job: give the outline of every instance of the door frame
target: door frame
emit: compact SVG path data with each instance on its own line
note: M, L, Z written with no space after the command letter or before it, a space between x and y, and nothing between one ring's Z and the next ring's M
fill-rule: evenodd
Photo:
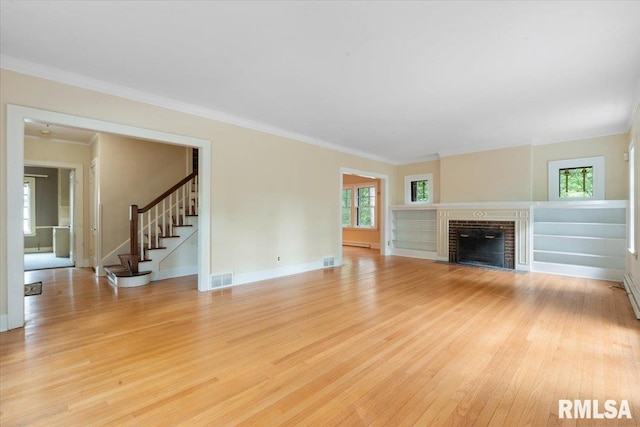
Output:
M7 137L6 202L6 224L2 224L2 230L6 232L6 238L3 242L3 251L6 255L6 273L7 293L7 330L24 326L24 240L22 222L22 183L24 171L24 122L28 119L110 133L157 142L198 148L200 153L199 174L199 209L198 270L198 291L209 290L211 234L211 214L210 210L211 182L211 141L203 139L174 134L74 115L9 104L7 104Z
M76 237L69 243L73 245L74 261L74 267L85 267L87 261L84 257L84 223L84 181L83 164L79 163L73 163L48 160L38 160L24 159L24 166L29 166L62 169L69 169L75 171L73 210L71 214L73 217L73 224L74 228L71 232L71 235ZM77 259L80 254L81 258Z
M89 258L88 266L94 269L96 275L99 276L101 274L102 264L101 241L101 212L102 206L100 201L99 180L99 164L96 158L91 159L89 170L89 195L90 199L89 206L89 231L90 235L88 240L90 245ZM95 257L95 265L93 265L92 257Z
M381 206L380 213L380 255L390 255L390 251L388 243L388 233L387 218L389 210L389 202L388 198L389 190L389 176L381 173L371 172L345 167L341 167L339 171L339 190L338 194L339 206L342 206L343 174L347 174L380 179L380 202ZM340 261L343 257L343 249L342 210L339 209L338 221L340 249Z

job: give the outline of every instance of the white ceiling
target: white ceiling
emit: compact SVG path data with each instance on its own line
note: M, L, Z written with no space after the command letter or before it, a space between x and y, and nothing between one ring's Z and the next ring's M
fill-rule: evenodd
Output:
M53 124L38 122L39 121L28 120L25 124L25 135L31 137L59 142L69 142L89 145L95 136L96 132L95 131Z
M433 156L518 145L551 142L627 132L640 95L640 2L591 1L587 2L152 2L2 1L0 8L0 48L2 67L70 82L279 134L396 163L409 163Z

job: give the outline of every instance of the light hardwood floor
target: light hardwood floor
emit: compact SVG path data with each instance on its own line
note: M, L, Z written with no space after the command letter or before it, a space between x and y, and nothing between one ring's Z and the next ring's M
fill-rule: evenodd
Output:
M549 275L495 271L399 257L381 257L367 249L345 249L345 266L211 292L198 293L195 277L157 282L147 287L113 290L103 278L96 279L88 269L65 269L25 273L28 281L44 280L43 295L26 298L26 328L0 334L0 426L25 425L64 426L111 425L384 425L460 426L473 425L637 425L640 420L640 322L634 318L627 296L608 282ZM558 399L627 400L631 406L632 420L558 420Z

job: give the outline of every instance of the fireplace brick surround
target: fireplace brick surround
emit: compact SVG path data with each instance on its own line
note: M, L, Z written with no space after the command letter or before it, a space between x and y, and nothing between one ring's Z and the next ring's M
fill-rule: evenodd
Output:
M504 259L504 268L515 269L515 225L514 221L493 221L471 220L449 220L449 234L448 238L449 248L449 262L457 263L457 233L459 228L467 228L489 230L494 230L498 229L504 231L505 252Z

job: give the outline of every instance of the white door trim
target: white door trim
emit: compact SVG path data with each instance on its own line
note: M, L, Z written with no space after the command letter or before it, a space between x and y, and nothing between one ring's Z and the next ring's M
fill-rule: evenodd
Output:
M387 245L388 237L388 222L389 202L388 198L389 192L389 175L359 170L345 167L340 167L338 199L341 206L343 183L343 174L349 174L367 177L381 179L381 205L380 212L381 220L379 225L380 233L380 253L383 255L389 255L390 253L389 246ZM342 212L339 208L338 223L340 250L340 260L342 260L342 243L343 239L342 234Z
M40 121L116 134L158 142L198 148L200 156L199 171L199 220L198 289L202 291L209 290L211 226L210 195L211 169L211 141L203 139L168 133L61 113L14 105L7 105L7 139L6 202L8 207L6 211L6 224L1 224L1 229L6 232L6 238L3 242L7 265L6 271L0 274L6 274L7 292L7 329L21 328L24 324L24 261L23 257L24 243L22 221L22 182L24 171L24 120L28 118Z

